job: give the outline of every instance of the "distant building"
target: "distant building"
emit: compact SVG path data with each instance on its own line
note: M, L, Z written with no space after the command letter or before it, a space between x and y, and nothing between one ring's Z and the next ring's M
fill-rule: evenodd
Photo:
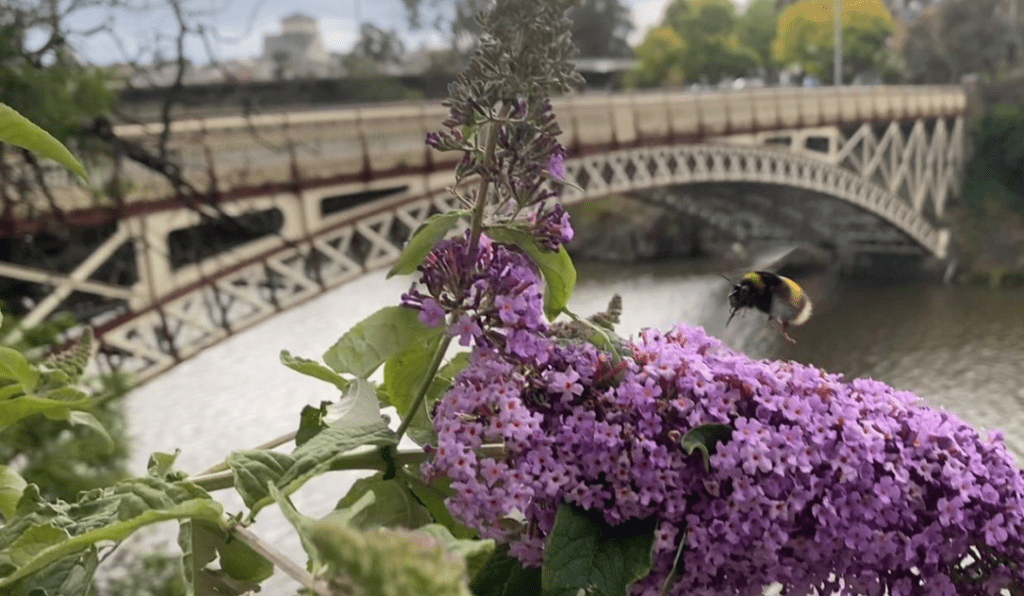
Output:
M264 48L261 61L272 64L274 69L274 78L287 78L321 76L328 76L336 69L335 64L324 45L317 19L300 13L296 13L281 19L282 32L278 35L269 35L264 37Z

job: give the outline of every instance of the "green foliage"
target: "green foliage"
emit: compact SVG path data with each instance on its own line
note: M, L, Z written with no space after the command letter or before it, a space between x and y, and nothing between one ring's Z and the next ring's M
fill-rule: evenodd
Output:
M106 590L109 596L184 596L188 593L182 572L180 557L164 553L152 553L145 556L130 560L122 566L123 574L107 583Z
M371 315L348 331L324 355L324 360L335 372L366 378L389 359L402 353L410 348L442 333L442 328L428 328L418 321L418 310L397 306L384 308Z
M186 481L170 482L155 478L138 478L121 482L107 489L99 489L85 493L74 503L57 502L52 504L43 500L34 484L27 487L18 505L17 512L0 530L0 569L8 570L0 578L0 586L15 590L23 579L41 571L46 575L50 567L69 557L83 561L85 557L95 556L97 543L109 541L119 542L143 526L167 520L193 518L220 525L222 509L205 491Z
M772 54L772 46L777 33L778 14L775 0L753 0L739 17L736 27L736 32L741 44L755 53L758 57L760 66L767 69L774 67L774 60Z
M1013 23L1003 16L1000 9L1001 0L945 0L933 4L909 25L904 35L900 36L898 44L905 66L907 79L919 83L948 83L959 84L964 74L973 73L991 76L999 72L1005 64L1009 47L1015 43L1017 35Z
M414 273L418 267L433 248L436 243L440 240L461 221L465 218L467 211L452 211L446 213L433 215L414 232L396 263L389 271L388 277L396 275L406 275Z
M726 442L731 438L732 430L730 426L722 424L706 424L691 428L681 439L680 444L684 451L689 455L696 451L700 452L705 470L710 470L709 458L716 452L718 444Z
M635 51L639 64L627 74L627 84L631 86L648 87L658 85L679 85L685 80L684 62L687 51L686 41L671 27L663 25L649 31Z
M234 475L234 486L251 512L248 517L252 518L264 507L274 501L267 485L272 484L284 495L289 495L314 476L338 468L343 463L348 452L360 446L392 446L398 444L394 434L379 417L375 423L352 426L343 419L321 432L290 454L261 450L237 451L226 459Z
M962 195L966 203L973 205L980 205L987 201L1001 202L1024 214L1024 111L1019 105L1003 104L994 107L977 121L973 137L975 145L971 160L967 166Z
M328 578L343 585L350 582L363 587L362 592L368 596L470 596L465 560L454 544L445 544L433 536L420 532L384 529L363 533L328 518L311 523L309 538L326 564ZM480 550L492 541L475 541L465 549Z
M654 539L654 518L641 522L631 522L612 527L605 522L600 511L585 511L564 502L559 508L545 547L542 571L543 596L575 596L579 590L592 591L607 596L627 596L629 587L648 573L651 565L650 554Z
M362 507L346 522L358 529L365 530L383 527L398 527L414 529L432 522L431 515L404 483L397 480L384 480L382 474L378 473L356 481L345 497L338 502L336 509L343 510L352 507L369 493L373 496L369 505Z
M572 22L572 40L579 50L581 56L602 58L630 56L631 52L628 42L629 35L634 28L629 9L619 0L580 0L570 10L568 14Z
M126 390L120 378L111 376L101 379L103 387L98 396L91 396L76 386L94 349L92 333L87 329L74 345L36 364L11 347L0 347L0 463L17 463L17 469L27 482L36 484L44 497L71 501L81 491L107 486L125 477L128 452L122 409L117 399Z
M361 593L385 596L431 594L468 596L467 575L482 568L494 550L494 542L489 540L465 540L457 538L443 526L430 524L404 486L395 481L385 481L379 474L356 483L335 511L320 520L314 520L300 514L286 497L271 486L271 492L287 518L297 530L309 555L312 569L341 584L363 586ZM407 523L420 526L418 531L387 529L388 524L403 528ZM358 528L373 528L361 533Z
M779 15L777 34L772 50L774 58L780 65L798 65L807 73L824 80L831 80L833 71L834 17L832 3L818 0L802 0L790 5ZM841 0L841 15L843 42L843 81L848 82L859 74L889 75L896 67L895 57L886 43L895 30L893 18L881 0Z
M292 356L287 350L282 350L280 354L280 359L281 363L290 368L305 375L333 384L342 392L346 391L349 385L348 381L332 370L315 361L296 356Z
M198 519L181 522L178 541L182 551L182 569L186 582L186 595L202 596L216 594L226 596L239 596L258 588L260 582L270 577L273 572L273 565L244 542L232 539L223 525ZM208 566L215 560L219 560L220 568L215 570Z
M737 32L739 20L732 0L674 0L666 9L665 24L671 26L686 43L686 51L682 68L690 80L704 80L714 84L725 77L743 76L755 70L759 65L759 60L754 50L743 45Z
M536 567L524 569L519 560L509 554L508 544L498 547L483 569L476 576L471 585L472 592L476 596L516 596L530 594L541 594L542 590L541 568Z
M69 150L50 134L20 114L10 106L0 103L0 141L23 148L53 160L70 170L83 179L87 179L86 171L79 161L74 157Z

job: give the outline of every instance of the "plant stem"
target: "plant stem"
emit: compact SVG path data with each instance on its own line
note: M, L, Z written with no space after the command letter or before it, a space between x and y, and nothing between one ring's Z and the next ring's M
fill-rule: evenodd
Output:
M270 561L276 566L305 587L320 596L331 596L331 592L326 582L317 579L305 569L264 541L247 529L238 524L230 529L231 535L246 544L258 553Z
M446 334L442 338L438 345L428 369L407 413L401 422L396 432L399 442L414 418L420 409L431 384L439 369L450 344L452 337Z
M252 449L272 449L296 439L297 431L293 431L266 442ZM226 460L201 472L196 476L204 476L228 470L229 468Z
M387 466L379 453L379 449L374 447L352 452L336 460L335 465L331 470L371 470L384 471ZM189 481L208 491L222 490L233 486L233 473L229 471L218 472L190 477ZM395 450L393 457L396 464L400 466L421 464L428 459L429 455L419 448ZM502 458L506 455L505 448L503 444L486 444L475 450L482 457Z
M487 176L482 174L476 197L476 202L472 214L469 244L467 248L468 262L474 263L483 224L483 218L490 181ZM500 123L504 122L511 110L511 106L506 104L502 106L500 115L498 119L489 123L486 128L487 137L483 157L485 164L490 165L493 161L494 152L497 144L498 130Z

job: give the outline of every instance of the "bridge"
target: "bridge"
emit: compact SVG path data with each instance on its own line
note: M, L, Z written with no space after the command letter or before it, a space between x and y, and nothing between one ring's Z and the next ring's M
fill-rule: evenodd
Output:
M96 205L92 193L59 171L48 172L49 202L39 192L7 212L0 235L8 248L8 260L0 262L0 281L24 294L25 324L31 326L67 309L97 328L100 367L147 380L226 337L367 272L392 264L409 236L429 215L458 207L447 190L459 155L435 152L424 144L425 133L438 129L448 112L437 103L417 103L268 115L173 121L168 148L185 186L202 191L188 195L163 177L124 160L93 168L94 181L118 175L117 204ZM831 243L843 253L907 252L945 259L950 236L941 224L946 202L959 189L964 160L965 93L960 87L876 86L804 89L764 89L694 94L679 91L568 96L553 102L569 153L560 198L567 205L623 192L705 220L745 242L801 229ZM144 145L161 135L160 124L119 125L117 135ZM53 248L45 256L18 249L25 239L51 237ZM62 235L54 235L53 197L61 211ZM89 250L72 254L70 239Z

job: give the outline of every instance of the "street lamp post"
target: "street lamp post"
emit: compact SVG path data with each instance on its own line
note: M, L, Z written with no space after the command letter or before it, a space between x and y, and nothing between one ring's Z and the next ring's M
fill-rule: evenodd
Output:
M843 51L842 43L841 0L833 0L834 34L834 69L833 84L838 87L842 85L842 73Z

